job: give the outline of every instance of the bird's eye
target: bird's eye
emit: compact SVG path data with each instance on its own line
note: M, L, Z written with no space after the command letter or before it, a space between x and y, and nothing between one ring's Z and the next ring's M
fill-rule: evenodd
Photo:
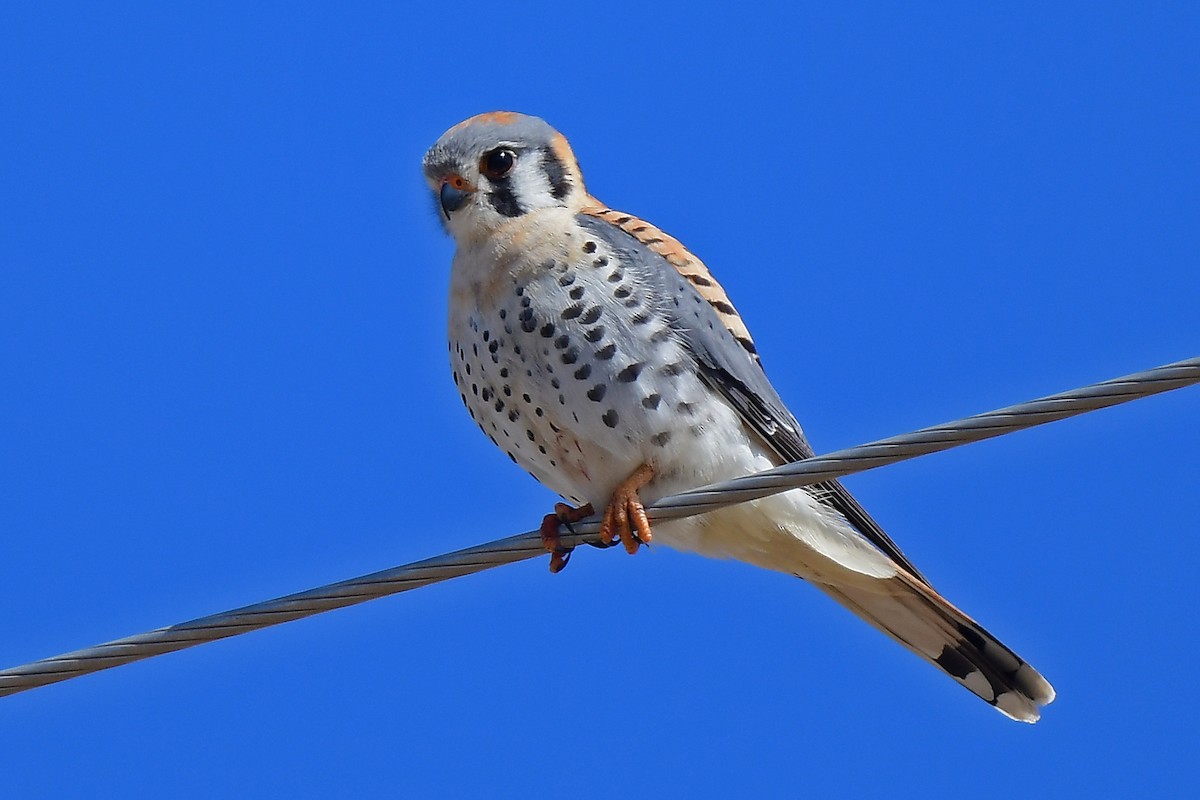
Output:
M503 178L510 172L514 165L517 156L512 150L500 148L486 153L481 160L480 170L487 177L494 180Z

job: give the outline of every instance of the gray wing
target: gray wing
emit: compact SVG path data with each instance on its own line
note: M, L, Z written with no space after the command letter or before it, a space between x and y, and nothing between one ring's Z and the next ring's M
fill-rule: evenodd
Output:
M603 239L627 263L643 264L647 280L659 280L656 293L665 300L664 307L672 316L672 326L694 356L703 380L730 403L745 423L783 463L804 460L815 455L799 424L778 395L759 364L723 323L716 310L663 256L653 251L630 233L593 216L579 215L581 225ZM838 481L828 481L808 487L814 496L841 514L872 544L927 585L928 581L850 493ZM723 309L733 309L725 299Z

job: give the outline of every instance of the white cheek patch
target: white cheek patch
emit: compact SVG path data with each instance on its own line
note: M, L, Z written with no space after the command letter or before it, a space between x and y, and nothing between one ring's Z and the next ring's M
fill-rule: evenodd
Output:
M522 212L557 206L563 204L552 195L553 188L537 151L526 151L519 156L512 171L502 185L495 187L494 191L506 191L512 196Z

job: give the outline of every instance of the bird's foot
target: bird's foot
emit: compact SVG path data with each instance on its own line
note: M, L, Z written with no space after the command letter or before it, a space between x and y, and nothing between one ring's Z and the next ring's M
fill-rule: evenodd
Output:
M652 537L652 530L643 505L638 497L638 491L654 477L654 469L647 464L643 464L628 478L617 486L605 511L599 532L601 540L605 545L612 544L617 537L624 545L629 554L635 554L640 544L650 544Z
M551 553L550 572L557 573L564 569L569 561L572 549L561 545L559 535L559 525L564 525L573 533L572 524L592 515L594 511L591 504L587 504L578 508L574 508L564 503L556 503L554 513L545 516L540 527L540 532L544 547Z

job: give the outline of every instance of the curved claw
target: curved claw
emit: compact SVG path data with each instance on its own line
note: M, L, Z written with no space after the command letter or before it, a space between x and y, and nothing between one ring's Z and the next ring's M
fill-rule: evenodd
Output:
M551 553L550 571L555 574L562 571L568 565L573 548L561 546L559 535L559 525L565 526L573 534L572 524L594 514L593 507L589 504L576 509L563 503L556 503L554 513L545 516L539 528L544 547Z

